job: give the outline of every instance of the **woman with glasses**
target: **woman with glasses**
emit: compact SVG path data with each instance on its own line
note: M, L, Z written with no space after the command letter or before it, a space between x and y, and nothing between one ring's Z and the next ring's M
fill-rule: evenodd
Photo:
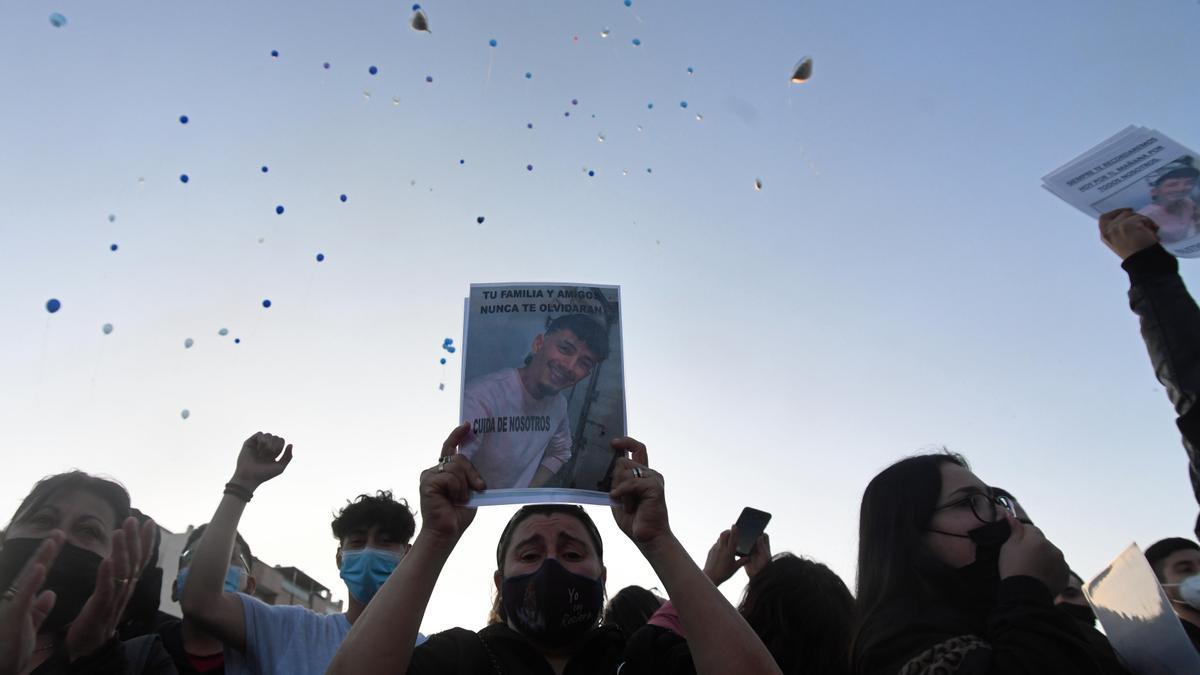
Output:
M853 670L857 675L891 675L1015 673L1125 673L1113 657L1092 647L1074 620L1054 607L1052 598L1066 586L1068 571L1061 552L1034 526L1019 521L1011 497L999 495L971 471L962 456L945 453L911 457L897 462L876 476L866 488L861 505L857 599L861 620L852 646Z

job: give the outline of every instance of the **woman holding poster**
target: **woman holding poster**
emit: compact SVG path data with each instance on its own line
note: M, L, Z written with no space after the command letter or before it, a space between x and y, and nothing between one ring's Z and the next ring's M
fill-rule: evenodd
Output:
M662 475L649 468L646 447L632 438L612 439L610 447L622 455L615 465L611 497L614 521L646 558L672 598L688 636L687 647L670 630L648 625L626 638L617 628L598 626L607 571L603 562L603 543L594 524L581 507L561 505L526 506L508 523L497 546L497 567L493 579L505 610L504 621L474 632L460 627L439 633L414 649L415 636L442 568L477 512L466 504L471 493L488 487L470 461L456 451L470 428L465 423L453 431L444 444L438 465L422 473L420 490L422 529L402 563L392 574L351 629L327 672L333 675L571 672L634 675L645 673L755 674L780 672L772 656L748 624L691 559L669 526ZM690 660L678 651L690 649Z

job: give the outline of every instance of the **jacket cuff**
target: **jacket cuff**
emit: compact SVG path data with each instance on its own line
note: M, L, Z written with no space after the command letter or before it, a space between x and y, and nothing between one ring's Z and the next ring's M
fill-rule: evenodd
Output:
M1159 244L1155 245L1137 252L1130 256L1121 263L1122 268L1127 272L1130 278L1131 285L1137 285L1153 278L1178 274L1178 260Z
M998 606L1025 605L1033 605L1049 607L1053 607L1053 597L1045 584L1031 576L1011 576L1000 581L998 596Z

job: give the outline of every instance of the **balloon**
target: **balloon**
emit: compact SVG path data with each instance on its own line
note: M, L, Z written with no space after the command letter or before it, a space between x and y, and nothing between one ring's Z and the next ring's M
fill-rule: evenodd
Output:
M419 11L421 8L420 4L416 4L412 5L412 11Z
M57 28L62 27L67 24L67 18L63 15L59 13L55 12L49 15L49 20L51 25Z
M180 123L185 125L188 123L189 119L187 115L181 115L179 118Z
M527 128L529 129L533 129L533 124L531 123L527 123Z
M262 165L264 166L261 166L261 172L264 173L268 173L269 169L270 168L266 165Z
M459 163L460 165L464 165L465 163L465 159L460 159Z
M411 28L419 32L431 32L429 26L427 16L419 9L419 5L415 5L414 14L411 20Z
M446 360L445 358L441 358L440 360L440 364L443 365L445 365L447 361Z
M47 301L45 306L47 311L52 314L57 312L61 307L61 303L58 299L52 298Z
M578 105L578 101L577 99L573 99L572 98L571 103L573 106L577 106Z
M240 344L240 338L235 338L234 343L236 344Z
M368 90L364 90L363 92L363 96L365 100L370 100L371 96L371 92Z
M608 38L610 34L610 29L606 28L602 30L600 34L602 38Z
M368 70L369 74L374 75L378 74L378 69L375 65L371 65Z
M427 83L431 83L434 81L433 80L432 76L428 76L424 79Z
M526 167L527 171L532 171L533 169L533 165L528 163Z
M278 50L272 50L271 53L271 57L276 60L279 56L279 54Z
M114 243L110 245L110 251L114 251L113 252L117 251L119 247L116 243Z
M190 337L185 339L184 343L185 349L190 349L194 344L194 340Z
M632 3L632 0L624 0L624 5L627 7L631 7Z
M685 99L680 102L680 107L685 109L688 107L688 103Z
M455 353L457 349L453 346L448 346L446 350L450 353Z
M647 105L648 110L649 109L653 109L654 105L653 102L649 102Z
M687 67L686 72L690 75L694 75L694 70L691 66Z
M340 194L339 198L341 202L345 202L349 199L348 198L346 194Z
M399 96L394 96L392 99L393 105L396 106L400 105L401 100Z
M186 174L181 174L180 177L180 181L185 184L189 181L189 176Z
M445 389L445 384L443 383L439 383L439 391L441 391Z
M813 66L813 62L811 57L805 56L794 66L791 78L791 83L800 84L805 82L811 77Z
M701 114L697 114L696 116L696 120L699 121L703 121L703 117Z
M595 173L594 170L588 170L587 173L589 177L594 177Z
M489 41L489 46L493 47L493 48L497 46L497 44L498 44L496 39L492 39L490 40Z
M570 112L569 111L565 111L564 113L564 117L568 117L570 116Z
M761 191L763 188L763 184L761 180L759 179L755 179L754 184L754 189L757 191Z
M527 71L525 74L525 78L528 79L532 79L532 73Z
M229 332L227 328L223 328L219 329L218 334L221 336L227 336Z
M185 420L189 418L191 412L187 409L183 409L180 414L181 418Z
M102 327L102 332L106 335L111 334L113 330L113 325L110 323L105 323Z
M109 214L107 218L110 223L115 222L116 218L115 214Z
M641 40L637 38L635 38L631 41L634 46L640 46L641 44Z
M316 261L318 262L322 262L325 260L325 256L323 253L320 253L316 254Z
M272 302L268 299L264 299L262 302L262 306L265 308L269 308L272 306Z
M483 224L486 218L482 216L478 216L480 217L477 217L477 224Z
M330 69L331 65L329 62L324 62L323 64L323 68L327 70Z
M283 205L277 205L275 208L275 212L280 215L284 213L284 209L285 210Z

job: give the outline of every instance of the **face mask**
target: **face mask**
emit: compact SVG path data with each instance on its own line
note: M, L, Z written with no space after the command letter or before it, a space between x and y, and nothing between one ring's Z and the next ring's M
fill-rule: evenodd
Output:
M1200 610L1200 575L1195 575L1185 578L1180 584L1161 584L1165 587L1177 587L1179 595L1182 601L1194 609Z
M353 550L342 550L340 577L345 581L352 596L362 604L368 603L402 560L403 554L391 551L369 548Z
M42 589L55 591L56 599L53 609L40 628L41 633L58 632L74 620L94 591L97 573L103 558L92 551L64 542L53 564L47 573ZM8 588L12 584L44 540L29 538L15 538L4 542L0 555L0 587Z
M230 566L227 571L224 583L224 591L230 593L235 593L240 591L242 581L245 571L240 567ZM176 598L181 598L186 580L190 571L190 567L185 567L179 571L175 584L175 592Z
M976 544L975 562L957 570L957 575L964 584L968 603L974 606L994 606L1000 580L998 565L1000 548L1007 540L1011 534L1011 526L1006 519L984 525L969 531L965 536Z
M536 643L549 647L557 647L569 644L595 626L603 604L603 585L601 581L572 573L556 560L548 558L536 572L504 579L502 583L502 604L508 619L512 622L518 631Z
M1095 627L1096 617L1093 609L1089 606L1082 606L1066 602L1055 605L1058 609L1064 612L1072 618L1089 626Z

